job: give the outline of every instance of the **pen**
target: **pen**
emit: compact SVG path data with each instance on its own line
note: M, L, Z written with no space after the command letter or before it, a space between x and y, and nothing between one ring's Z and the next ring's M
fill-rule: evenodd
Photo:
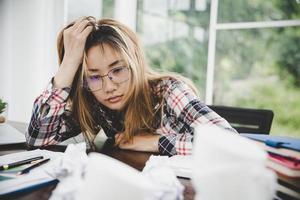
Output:
M24 169L17 174L20 175L30 172L30 170L31 170L49 161L50 159L49 158L44 160L43 160L35 164L34 164L31 166L25 169Z
M44 158L42 157L44 156L37 156L39 157L28 158L30 159L23 160L8 164L3 164L5 165L0 166L0 171L9 169L15 167L26 164L31 163L33 161L39 160Z

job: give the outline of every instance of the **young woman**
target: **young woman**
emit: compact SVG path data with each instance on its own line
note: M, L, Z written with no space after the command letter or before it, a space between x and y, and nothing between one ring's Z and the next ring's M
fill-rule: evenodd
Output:
M82 133L87 143L92 145L95 135L102 129L109 138L115 139L115 143L119 148L140 151L158 152L165 155L186 154L191 154L194 127L203 124L210 124L235 132L233 128L222 118L200 101L190 81L178 75L169 73L165 74L155 72L147 66L141 46L135 33L121 23L111 19L102 19L97 21L92 17L86 17L70 24L61 31L58 37L58 50L60 67L44 92L38 97L34 103L32 118L26 136L28 144L32 146L42 146L55 144Z

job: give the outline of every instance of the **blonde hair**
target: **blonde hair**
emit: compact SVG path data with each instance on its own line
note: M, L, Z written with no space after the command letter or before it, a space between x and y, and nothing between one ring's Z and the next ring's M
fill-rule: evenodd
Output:
M155 131L153 125L157 119L158 111L162 109L162 104L163 98L161 95L158 99L154 99L150 84L161 80L165 78L171 78L183 80L185 82L197 93L197 91L191 81L175 73L159 73L148 67L137 35L127 27L119 22L112 19L102 19L97 21L92 17L86 17L82 19L88 20L93 29L91 33L88 37L85 46L85 53L83 61L78 70L74 78L70 94L69 102L72 103L72 111L75 117L79 122L81 128L87 140L92 144L92 140L99 130L100 129L94 128L99 124L93 119L90 98L92 94L82 87L84 74L86 70L86 53L91 47L99 45L102 49L105 43L122 55L130 68L131 74L131 86L128 93L125 98L125 102L135 102L133 103L126 103L125 107L126 107L124 123L124 141L128 141L132 139L134 135L147 132L154 133ZM72 22L61 31L58 37L58 45L59 63L61 63L64 55L63 38L63 31L74 24L76 22ZM158 110L154 108L158 102L160 106Z

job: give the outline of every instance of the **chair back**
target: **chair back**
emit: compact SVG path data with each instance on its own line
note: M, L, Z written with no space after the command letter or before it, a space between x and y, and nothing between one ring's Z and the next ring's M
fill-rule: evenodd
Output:
M226 119L230 124L233 128L234 128L240 133L250 133L265 134L269 134L270 132L271 127L274 114L272 110L259 109L245 108L234 107L224 106L211 105L210 108L222 117Z

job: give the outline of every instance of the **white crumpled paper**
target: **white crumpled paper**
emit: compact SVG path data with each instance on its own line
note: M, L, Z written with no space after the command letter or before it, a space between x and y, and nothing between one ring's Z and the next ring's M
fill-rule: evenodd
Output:
M77 200L88 198L90 200L98 200L99 198L110 200L117 200L121 199L128 200L183 200L182 192L184 187L179 182L171 169L165 166L148 166L141 172L117 160L102 154L92 153L89 156L86 174L78 193Z
M159 156L152 155L146 163L144 170L146 169L155 167L155 168L164 166L165 167L169 168L174 172L177 177L186 178L190 179L191 178L192 164L192 156L190 155L175 155L170 157L168 156L163 156L157 155Z
M86 199L93 200L100 199L111 200L115 199L146 200L164 200L183 199L182 195L183 187L177 179L174 173L167 166L148 166L141 172L117 160L102 154L96 153L92 153L87 156L85 143L79 144L69 144L62 158L58 159L46 168L46 172L53 177L58 179L59 183L53 193L49 200L75 200Z
M69 144L65 152L61 158L54 160L54 162L48 165L45 171L50 175L55 178L59 180L59 183L56 188L52 193L50 200L73 200L77 194L77 189L81 186L82 182L83 175L84 175L88 160L88 157L86 153L86 143L80 143L78 144Z
M157 199L170 200L182 200L183 198L183 193L184 187L178 180L174 171L171 167L171 162L169 162L170 157L164 156L151 156L147 162L142 172L142 174L154 183L159 188L153 196L153 200Z
M196 192L196 200L253 200L270 200L272 199L276 189L276 176L274 172L266 168L265 164L267 160L267 154L257 146L254 142L240 136L213 126L200 126L195 128L195 136L193 154L193 162L192 179Z

